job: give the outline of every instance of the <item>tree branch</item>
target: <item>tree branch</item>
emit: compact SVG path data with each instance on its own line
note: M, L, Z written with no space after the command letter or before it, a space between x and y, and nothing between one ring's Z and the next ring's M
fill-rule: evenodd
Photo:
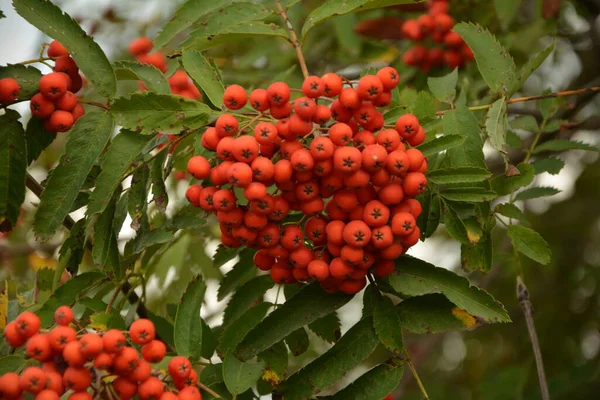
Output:
M275 0L275 2L280 14L286 25L289 32L290 39L292 43L295 48L299 62L304 78L308 78L309 74L305 59L302 51L300 43L293 27L285 10L281 4L279 0Z

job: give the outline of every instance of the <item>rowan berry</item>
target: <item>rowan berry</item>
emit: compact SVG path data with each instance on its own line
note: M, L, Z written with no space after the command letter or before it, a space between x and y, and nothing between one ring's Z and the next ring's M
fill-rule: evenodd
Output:
M374 271L373 272L376 277L383 277L391 275L394 271L395 267L394 261L390 260L379 260L375 265Z
M371 230L365 222L361 220L352 221L345 225L343 232L343 236L345 243L351 245L351 246L362 247L366 246L369 242L371 238Z
M13 372L8 372L1 376L0 377L0 394L2 398L11 399L16 399L20 397L22 393L22 390L20 386L20 379L19 375Z
M342 279L349 278L352 273L354 268L340 257L335 257L330 263L329 268L329 272L331 276L337 279Z
M155 53L143 54L138 56L137 58L140 63L149 65L153 66L165 74L167 71L166 57L163 54L158 52L153 52Z
M35 400L60 400L60 396L54 391L52 390L46 389L41 391L36 395Z
M221 138L228 136L235 136L238 131L239 123L235 116L228 114L223 114L215 121L215 128L218 135Z
M380 80L383 86L383 90L388 92L397 87L400 81L400 76L396 69L392 67L387 66L380 69L376 74L376 75Z
M311 133L313 127L313 123L310 119L306 120L302 118L299 114L292 114L289 120L289 135L286 136L285 139L293 139L297 137L303 137Z
M278 131L277 127L273 124L269 122L259 122L254 129L254 135L258 143L263 144L268 144L276 140L278 135Z
M270 104L273 106L281 106L289 101L290 97L290 89L288 85L284 82L273 82L267 89L267 93L269 97Z
M37 367L27 367L21 374L19 378L19 386L21 390L27 392L36 394L43 390L46 387L47 379L46 373L41 369Z
M248 99L247 93L243 87L236 84L234 84L227 87L224 92L223 101L226 107L232 110L236 110L244 107Z
M335 150L333 157L334 168L338 171L345 173L351 173L356 171L361 168L362 160L362 156L361 151L353 147L340 147Z
M72 112L77 104L77 97L73 92L69 91L67 91L64 95L57 100L55 102L56 107L61 110Z
M103 370L108 370L112 367L114 355L109 353L103 353L105 352L98 354L95 358L93 364L96 369Z
M424 174L420 172L409 172L405 177L402 186L404 191L408 197L415 197L420 194L424 192L427 186L427 180Z
M21 334L18 326L16 321L12 321L6 325L3 334L5 339L9 345L13 348L17 348L21 346L26 342L27 338Z
M38 316L31 312L27 311L22 313L17 317L15 321L17 325L18 331L20 335L26 338L30 338L38 332L41 326L41 322Z
M349 294L355 294L361 291L366 285L366 280L364 277L361 279L351 279L342 281L339 286L339 290L344 293Z
M149 362L141 358L138 362L138 366L130 373L127 376L130 380L137 383L141 383L147 381L151 377L152 371L152 367Z
M68 398L68 400L93 400L92 395L87 392L83 391L81 392L75 392L71 394Z
M47 125L44 126L51 132L66 132L71 128L74 123L74 117L70 112L61 110L55 110L50 116L47 121Z
M253 173L252 169L248 164L241 162L236 162L231 165L228 169L227 175L229 183L236 187L241 187L246 188L252 181L252 177Z
M178 396L179 400L202 400L202 397L200 391L195 387L191 386L187 386L180 391Z
M52 347L48 335L39 333L32 336L27 342L26 347L26 351L28 356L39 361L45 361L49 359L52 355Z
M258 111L267 111L270 107L269 95L265 89L254 89L250 94L249 100L251 107Z
M121 351L126 345L126 339L124 334L120 331L115 329L111 329L103 334L103 343L104 351L111 353L117 353Z
M116 378L112 384L113 388L119 399L124 400L129 400L133 398L137 393L138 389L138 385L132 382L126 378L121 376Z
M251 163L254 159L258 157L259 153L259 146L257 140L252 136L241 136L236 138L233 147L233 155L236 160L242 162L247 163Z
M372 132L365 130L363 130L354 135L353 140L354 147L358 148L360 150L364 150L365 147L376 143L375 134L374 136Z
M17 81L11 78L0 79L0 103L7 103L15 101L19 97L20 91L20 87Z
M207 148L206 149L211 151L215 151L220 140L220 138L217 133L215 128L213 127L209 127L203 134L201 139L203 147Z
M66 55L65 56L61 56L56 59L54 69L55 72L63 72L69 75L74 75L78 73L79 69L77 65L73 59L70 56Z
M313 122L322 125L328 122L332 117L332 113L331 111L327 106L323 105L317 105L315 114L313 117Z
M358 85L357 92L360 98L364 100L373 100L377 98L384 90L383 84L381 80L378 76L374 75L366 75L359 79Z
M399 134L397 130L393 129L386 129L379 132L375 137L376 143L384 147L388 153L398 149L401 145L401 139Z
M460 51L454 50L447 50L444 54L444 60L447 65L452 69L459 67L463 65L464 61L463 57Z
M210 173L210 165L206 158L202 156L192 156L188 162L187 167L188 172L196 178L200 180L208 177Z
M41 77L39 83L40 93L45 97L50 100L55 100L61 97L67 92L69 84L69 78L67 74L60 72L54 72L48 74Z
M171 376L175 379L179 378L184 379L188 377L192 368L192 364L186 357L180 356L174 356L169 362L168 367L168 371Z
M398 176L404 176L408 172L410 165L410 159L407 152L400 150L396 150L389 153L385 165L386 169L390 174Z
M90 371L86 368L78 368L70 367L65 370L63 377L63 383L66 389L76 391L82 391L88 388L92 381L92 377Z
M45 119L49 117L55 109L55 105L53 101L49 100L40 93L36 93L32 98L30 102L30 108L32 115L36 117L41 119Z
M131 55L135 56L139 56L147 54L151 51L153 47L153 43L151 39L147 37L139 37L134 39L129 43L128 50Z
M342 91L343 83L342 78L338 75L334 73L326 73L321 77L324 87L323 92L326 96L331 97L335 97L339 95Z
M353 88L346 88L342 90L339 96L339 101L342 106L348 109L356 109L360 107L362 103L360 95L358 91Z
M420 230L418 226L416 226L412 233L403 237L402 240L402 246L406 248L411 247L418 243L418 242L420 238Z
M68 51L62 44L55 40L53 40L48 47L47 53L48 57L50 57L54 58L62 56L69 55Z
M292 111L292 107L291 103L287 102L278 105L271 103L269 110L269 112L273 118L278 119L282 119L286 118L290 116Z
M400 243L394 242L389 246L383 249L381 249L380 254L379 252L380 257L386 260L394 260L398 258L402 255L404 251L404 247Z
M138 394L141 400L159 400L162 395L164 391L164 386L161 380L156 377L149 377L145 382L141 383L138 387Z
M79 341L81 345L81 351L84 356L89 359L95 357L103 351L104 346L102 337L100 335L93 333L88 333L83 335Z
M335 99L330 105L331 117L335 120L339 122L349 122L353 116L352 110L347 108L342 105L339 99Z
M81 345L77 340L71 341L67 343L64 347L62 352L62 356L69 366L75 367L79 367L83 366L86 361L85 357L81 351Z
M329 265L325 262L321 260L317 260L315 259L310 262L307 267L307 271L309 276L319 281L323 281L329 277Z
M203 190L203 187L199 185L195 184L189 187L186 191L185 195L188 201L195 207L199 207L201 206L200 201L200 196Z
M234 148L236 144L236 139L229 137L223 137L218 143L216 147L216 154L219 159L226 161L233 161L235 158L233 154Z

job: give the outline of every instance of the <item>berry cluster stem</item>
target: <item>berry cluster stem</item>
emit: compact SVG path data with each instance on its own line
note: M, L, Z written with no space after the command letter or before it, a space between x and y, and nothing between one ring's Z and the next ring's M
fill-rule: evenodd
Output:
M109 110L109 106L105 104L98 102L88 100L80 98L78 102L94 106L105 109L105 110Z
M54 60L53 58L49 57L40 57L36 59L27 60L22 62L20 62L17 64L24 65L25 65L37 63L41 63L45 61L49 61Z
M425 400L429 400L430 398L421 380L411 359L407 352L405 350L406 360L410 370L420 389Z
M292 43L295 48L299 62L304 78L308 78L309 74L305 59L302 50L301 45L296 34L294 29L284 8L281 4L279 0L275 0L276 5L279 11L279 13L284 21L289 32L290 39Z

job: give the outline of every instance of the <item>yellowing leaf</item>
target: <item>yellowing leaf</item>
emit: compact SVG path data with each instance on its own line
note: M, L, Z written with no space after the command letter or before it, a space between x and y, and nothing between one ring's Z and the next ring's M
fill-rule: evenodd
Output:
M34 253L30 253L28 256L28 263L31 269L35 272L42 268L48 268L54 270L56 269L58 263L54 258L50 258L42 257Z
M281 377L274 371L270 369L265 369L262 379L267 382L272 386L278 385L281 381Z
M453 312L452 313L457 319L461 320L464 325L468 328L473 328L477 326L478 325L477 320L476 318L463 309L456 307L454 307L451 311Z

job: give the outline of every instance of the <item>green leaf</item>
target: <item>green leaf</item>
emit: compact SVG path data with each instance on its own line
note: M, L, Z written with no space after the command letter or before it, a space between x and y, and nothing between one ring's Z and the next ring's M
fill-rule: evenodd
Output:
M537 132L539 128L538 123L535 117L530 115L524 115L526 116L521 116L511 120L510 123L511 128L516 129L520 129L525 130L531 132Z
M446 156L446 161L448 165L453 167L470 166L485 168L485 161L483 151L483 142L478 121L470 110L466 106L459 105L456 109L446 112L443 116L442 122L445 135L461 135L467 137L463 145L448 150Z
M405 300L396 307L401 318L403 327L413 333L420 334L436 334L456 330L469 330L477 327L482 324L478 319L462 309L457 307L444 296L440 294L425 294L427 295L413 297Z
M163 27L154 40L155 48L161 48L167 44L179 33L190 27L199 19L203 16L228 4L232 0L188 0L181 5L175 12L175 14Z
M517 167L519 174L508 177L504 175L501 175L490 180L492 190L496 192L498 196L506 195L511 193L522 187L529 185L534 180L534 170L530 163L520 163Z
M396 354L400 354L404 348L402 333L402 322L397 312L391 299L384 296L375 301L373 315L373 326L380 340L387 349Z
M109 139L114 127L114 121L109 113L93 111L87 113L78 120L69 133L67 137L65 154L61 158L58 165L50 176L41 197L39 206L35 214L33 226L36 234L44 238L51 236L59 227L71 208L88 175Z
M381 8L393 5L410 3L414 3L414 0L329 0L324 2L323 2L321 6L311 12L307 18L301 32L302 41L304 40L309 30L318 24L323 22L333 17L350 13L356 11L363 11L375 8Z
M118 195L115 193L105 210L99 216L94 227L94 237L93 241L94 245L92 251L92 257L95 265L101 269L112 271L117 278L121 276L119 261L119 253L117 241L117 236L113 224Z
M182 54L181 61L182 65L188 74L203 91L216 109L220 109L220 106L223 102L224 87L219 73L216 71L214 66L198 51L184 51Z
M429 77L427 81L430 89L434 96L441 102L452 104L456 96L456 88L458 77L458 68L455 68L452 72L444 76L440 77Z
M83 258L85 245L86 245L86 234L85 230L86 224L86 218L82 218L70 229L68 238L63 243L59 250L59 263L57 267L53 284L53 288L55 289L59 287L61 275L65 268L73 275L77 274L81 262Z
M8 65L0 67L0 79L9 78L16 80L20 87L19 100L29 99L39 92L39 81L43 74L36 68L31 66L26 66L18 64L8 64Z
M174 338L174 325L163 317L150 312L148 314L148 319L154 323L156 329L156 333L160 336L161 340L170 346L175 347ZM210 330L203 325L202 333L203 335L202 346L206 345L205 344L205 330Z
M105 331L111 329L126 330L126 324L119 312L113 309L110 312L102 311L94 313L90 316L90 322L87 327L98 330Z
M438 195L432 195L430 189L420 196L420 200L423 210L421 214L417 219L417 223L421 231L422 237L425 238L430 237L436 231L440 221L441 213L441 202Z
M552 175L555 175L559 173L565 165L565 163L562 159L551 157L547 157L549 158L545 158L537 160L532 163L536 175L546 172Z
M503 97L493 103L491 108L488 110L485 123L485 127L491 144L493 148L500 152L504 159L507 160L506 156L507 152L506 138L506 134L508 126L507 119L506 97Z
M551 260L551 251L547 243L539 233L529 228L518 225L510 225L508 228L508 235L515 249L526 256L539 263L545 265L549 264Z
M225 357L223 363L223 378L228 390L234 395L245 392L248 389L252 387L261 376L264 364L263 362L255 363L243 362L237 359L232 353L228 353Z
M536 154L546 151L558 151L577 150L600 151L598 147L585 143L579 141L575 141L564 139L554 139L543 143L535 147L533 153Z
M27 163L28 165L38 158L43 151L56 139L57 135L56 133L49 132L43 128L44 121L38 118L32 117L27 124L25 136L27 147Z
M41 267L36 272L36 282L35 280L36 289L40 291L51 291L53 287L53 282L55 271L49 267ZM1 312L0 315L1 318Z
M127 171L135 160L140 155L142 150L153 137L143 135L127 130L121 130L121 132L113 139L106 152L102 164L102 170L96 181L95 188L91 196L87 211L88 215L102 212L107 206L115 189L119 186Z
M221 267L228 262L234 259L241 252L241 248L231 248L226 246L222 244L219 244L213 258L213 266L216 270Z
M147 192L149 176L150 173L148 164L141 164L133 173L130 187L128 191L127 205L128 213L132 220L130 227L138 232L142 226L146 227L148 225L147 216ZM158 243L163 243L168 240L158 239L164 230L158 229L153 230L143 231L133 240L129 242L135 245L134 255L138 253L151 244Z
M258 354L258 360L264 362L266 370L277 375L268 380L271 385L278 385L282 378L287 375L288 355L288 350L283 342L278 342L270 348Z
M224 311L223 318L223 326L226 326L234 322L249 309L255 304L255 302L262 299L266 291L274 286L274 282L269 275L264 275L253 278L242 286L233 294Z
M84 294L86 290L102 281L106 279L106 275L98 271L92 271L83 273L72 278L65 283L59 286L54 292L53 296L46 301L37 313L42 322L42 327L47 327L54 323L53 319L55 310L62 305L73 305L78 297Z
M436 267L422 260L408 256L404 256L396 260L396 270L390 277L390 283L395 290L409 296L419 296L434 293L442 293L453 303L474 316L481 318L485 323L500 322L510 322L510 318L503 306L484 290L470 284L469 280L445 269Z
M219 287L217 296L218 302L222 300L230 293L256 276L256 268L253 261L253 250L245 249L240 252L240 261L235 264L232 270L229 271L225 276Z
M447 135L441 136L430 141L424 143L417 147L421 151L425 157L430 157L443 151L448 150L463 144L467 138L466 136L449 134Z
M551 42L553 43L532 58L528 60L526 64L521 68L519 79L519 87L521 87L533 72L538 69L543 62L544 62L554 49L556 43L555 41ZM504 1L502 0L495 0L498 1ZM518 88L514 89L517 90Z
M19 373L21 369L25 366L26 361L23 356L11 355L0 358L0 376L1 376L9 372L14 372Z
M472 188L451 188L445 189L440 192L440 196L448 200L454 201L469 202L484 202L492 200L497 197L497 194L493 191L488 190L481 188L476 187Z
M460 217L456 211L448 204L444 202L444 224L450 235L455 239L462 243L470 243L467 228L464 222Z
M516 66L511 56L502 46L495 36L494 36L486 29L480 26L470 23L462 22L454 26L454 31L460 34L473 52L480 72L482 76L492 91L498 94L509 95L516 82L516 75L515 77Z
M420 120L433 117L436 111L435 103L435 99L429 92L425 91L420 91L417 96L413 108L414 115Z
M153 195L152 200L160 212L164 214L169 200L167 190L165 183L165 178L163 175L163 166L168 156L167 152L163 151L154 158L151 163L151 174L152 191ZM177 218L177 222L181 222L180 216L176 214L173 219ZM195 218L190 218L190 224L198 220ZM178 213L186 209L185 207L179 210ZM198 212L197 208L195 214L199 213ZM180 228L176 225L175 225L178 229Z
M560 190L553 187L531 187L520 192L515 196L515 200L527 200L534 199L542 197L552 196L561 192Z
M282 37L289 41L287 32L275 24L268 24L260 22L249 22L228 28L215 35L208 34L201 36L197 34L192 42L189 38L184 44L185 49L203 50L231 42L235 42L257 36L269 36Z
M202 320L202 350L201 354L203 358L211 359L216 349L218 343L217 338L215 334L212 329L208 326L204 320Z
M338 381L348 372L359 364L374 351L380 341L373 327L372 318L365 318L352 327L332 348L292 375L283 383L283 395L286 400L298 400L312 398L315 394L328 388Z
M223 331L219 343L219 350L224 354L234 350L247 334L252 329L264 318L272 304L267 302L263 302L251 308L234 321L235 323L228 325Z
M322 317L336 310L348 302L353 296L342 294L328 294L320 288L319 284L312 284L307 286L264 319L260 324L247 335L237 348L236 353L241 359L246 360L283 339L293 331Z
M338 316L336 312L334 312L315 321L308 325L308 328L314 333L322 339L330 343L335 343L341 336L341 324Z
M237 1L232 4L230 4L216 10L214 9L210 14L206 14L196 25L198 28L189 33L189 37L181 44L184 49L198 37L214 36L224 32L228 32L228 28L232 27L253 21L259 21L264 19L270 15L271 11L267 10L264 6L256 2L244 1Z
M461 244L461 267L468 272L479 271L488 272L491 270L493 262L493 245L491 233L486 231L479 235L475 243L465 243ZM467 233L471 232L468 228Z
M516 205L509 203L505 203L503 204L499 204L494 208L494 212L509 218L517 220L523 222L527 222L527 218L523 213Z
M25 199L25 186L27 162L25 134L23 127L19 121L20 116L18 112L9 109L5 109L5 114L0 117L0 224L6 219L10 222L12 226L16 225L18 219L20 214L22 204Z
M127 129L147 135L166 134L177 134L202 127L208 123L213 116L213 112L206 104L177 95L168 95L149 92L131 94L129 98L120 97L115 99L112 104L111 109L118 123Z
M58 41L67 49L79 68L100 94L110 98L116 94L116 78L110 62L98 44L68 15L62 12L60 8L47 0L13 0L13 5L18 14L47 35Z
M118 80L141 80L149 91L161 94L170 94L171 90L168 82L162 72L154 66L133 61L118 61L113 64L115 70L116 76Z
M305 329L302 327L297 329L284 338L284 340L288 347L290 351L294 356L298 356L305 353L308 349L310 344L308 335Z
M497 16L505 30L511 23L519 11L520 7L521 0L494 0L494 4Z
M435 170L427 174L428 181L438 184L467 183L481 182L489 178L492 174L484 168L476 167L460 167L456 168L452 168Z
M178 307L174 328L174 339L175 347L178 355L188 357L193 360L197 360L201 357L202 341L202 324L200 316L200 312L206 288L205 282L198 277L189 283L181 299L181 302Z
M393 358L386 362L378 365L366 372L332 397L332 400L345 400L349 399L356 400L381 400L394 391L400 384L404 371L403 361Z
M510 148L519 149L523 148L523 143L520 136L513 131L512 130L508 130L507 132L506 139L507 146Z

